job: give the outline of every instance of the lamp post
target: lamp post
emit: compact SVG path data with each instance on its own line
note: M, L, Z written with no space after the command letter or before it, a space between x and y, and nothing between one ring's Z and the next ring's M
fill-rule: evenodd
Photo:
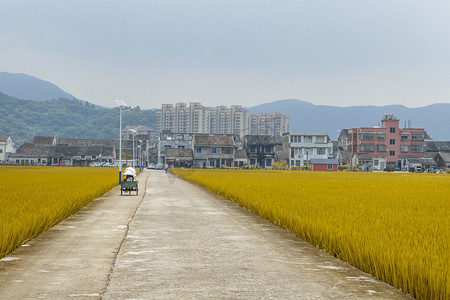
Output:
M136 167L135 162L135 138L136 130L132 129L129 130L133 133L133 167Z
M142 140L138 140L139 144L139 153L138 151L139 157L139 165L141 171L142 169L143 160L142 153L142 145L143 141Z
M119 106L120 113L119 130L119 186L121 183L121 179L122 159L122 113L124 112L128 112L134 109L132 108L125 110L123 110L123 108L128 107L122 100L116 100L116 102Z

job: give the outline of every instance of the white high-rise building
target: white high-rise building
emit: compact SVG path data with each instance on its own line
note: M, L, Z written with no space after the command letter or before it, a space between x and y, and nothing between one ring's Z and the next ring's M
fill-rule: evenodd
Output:
M168 131L180 133L198 133L221 134L231 134L238 135L242 138L244 135L251 134L280 136L284 133L289 132L289 119L280 113L260 114L253 115L247 110L238 105L234 105L230 107L223 106L211 107L205 107L197 102L191 102L188 107L185 103L169 104L163 104L161 109L157 113L157 131Z

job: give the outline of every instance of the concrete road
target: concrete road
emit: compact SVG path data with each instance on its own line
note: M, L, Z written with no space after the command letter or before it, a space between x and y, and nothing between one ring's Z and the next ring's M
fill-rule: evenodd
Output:
M249 299L412 299L400 291L368 275L325 253L287 232L232 203L163 171L146 171L139 175L141 196L121 196L118 188L93 202L78 213L64 221L0 261L0 299L234 299L238 298Z

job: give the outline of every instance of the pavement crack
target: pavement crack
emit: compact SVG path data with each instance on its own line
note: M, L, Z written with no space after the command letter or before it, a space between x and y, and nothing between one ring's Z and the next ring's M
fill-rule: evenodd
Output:
M107 275L106 282L105 286L99 294L99 299L103 299L106 292L109 286L111 281L111 277L115 267L118 256L119 252L120 253L126 238L127 238L130 226L130 224L133 220L137 212L145 197L147 189L147 185L148 179L150 174L148 174L145 179L145 182L144 191L139 202L134 211L131 217L126 225L126 229L117 251L115 251L114 256L109 273Z

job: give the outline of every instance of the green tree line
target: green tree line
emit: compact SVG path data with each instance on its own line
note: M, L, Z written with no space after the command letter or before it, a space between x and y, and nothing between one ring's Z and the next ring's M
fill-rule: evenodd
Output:
M16 145L20 145L26 142L31 142L34 136L54 136L68 138L93 139L118 139L119 123L119 108L104 108L85 102L77 100L62 99L43 101L22 100L0 93L0 135L10 135ZM143 110L138 106L133 110L124 114L122 118L122 125L123 129L127 125L144 125L152 128L156 128L156 110Z

